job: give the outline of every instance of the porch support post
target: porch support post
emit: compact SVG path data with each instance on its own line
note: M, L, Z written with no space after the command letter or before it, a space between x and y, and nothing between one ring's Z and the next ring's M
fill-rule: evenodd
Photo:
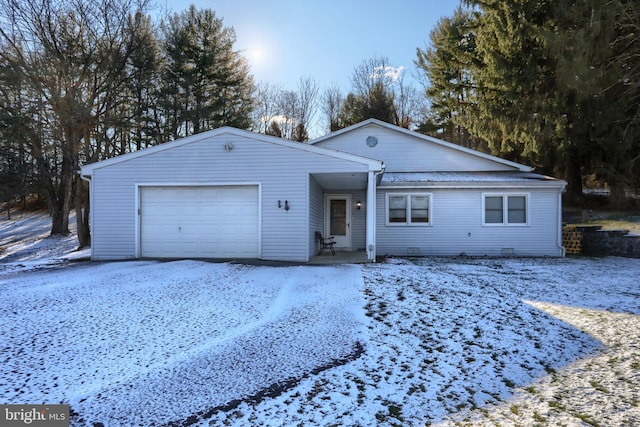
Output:
M368 260L371 262L375 262L376 258L376 246L375 248L376 239L376 176L374 171L369 171L368 174L367 197L366 206L366 245Z

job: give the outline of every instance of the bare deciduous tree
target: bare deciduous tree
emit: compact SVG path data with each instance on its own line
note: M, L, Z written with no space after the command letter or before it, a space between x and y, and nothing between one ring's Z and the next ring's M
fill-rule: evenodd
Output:
M340 112L344 102L344 98L340 89L337 83L333 83L323 94L321 107L328 123L328 128L329 132L337 131L343 127L340 122Z
M318 87L316 81L310 78L300 78L297 91L284 90L279 87L263 83L259 85L256 95L256 102L257 106L253 114L253 129L267 134L280 136L284 138L301 142L309 139L308 131L316 112L317 107Z
M52 217L51 234L67 234L69 213L74 193L74 185L80 185L76 172L82 160L92 159L102 148L93 133L97 125L111 109L127 80L125 68L134 46L133 37L136 31L131 17L146 10L146 0L3 0L0 4L0 55L2 60L22 82L36 110L23 130L28 140L28 148L36 164L47 195L49 210ZM83 246L89 243L88 225L82 212L77 212L79 244Z
M271 121L278 115L276 102L278 95L282 90L279 86L268 83L259 83L256 87L254 94L255 108L252 113L252 130L261 133L268 133Z

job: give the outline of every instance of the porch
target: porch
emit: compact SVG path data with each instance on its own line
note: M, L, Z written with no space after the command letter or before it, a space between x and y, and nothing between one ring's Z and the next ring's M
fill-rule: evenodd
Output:
M375 260L375 208L377 177L376 173L372 171L356 173L311 173L309 179L309 263L318 264L360 263ZM319 232L326 237L332 236L335 243L336 255L316 255L319 248L315 233Z
M328 252L321 255L312 256L308 264L317 265L353 264L364 264L369 262L366 251L355 251L351 252L336 252L334 257Z

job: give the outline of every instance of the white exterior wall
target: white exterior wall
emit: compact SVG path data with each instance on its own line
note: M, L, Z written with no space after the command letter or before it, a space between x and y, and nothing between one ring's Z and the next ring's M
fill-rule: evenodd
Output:
M346 152L368 158L383 161L385 165L385 172L405 172L448 171L454 172L467 171L513 171L518 169L497 162L424 140L419 137L405 134L373 124L371 124L317 143L316 145ZM375 136L378 141L377 145L371 149L366 143L367 136Z
M355 190L347 192L351 195L352 202L351 213L352 214L351 221L352 250L357 251L366 249L366 189L361 190ZM362 205L359 211L356 204L359 200Z
M324 193L322 188L318 183L313 176L309 176L309 252L310 256L315 256L319 249L319 243L315 235L316 230L323 234L324 226Z
M136 251L139 237L137 208L138 202L137 186L145 184L164 185L182 185L251 184L260 185L261 197L261 223L260 250L262 259L307 261L310 254L309 174L335 172L367 172L367 165L233 134L220 134L211 137L133 158L94 169L92 179L92 258L96 260L128 259L140 256ZM227 152L223 145L233 143L233 149ZM285 199L291 208L288 212L284 208ZM278 199L282 204L283 208L278 208Z
M559 189L421 189L385 190L378 187L377 202L377 256L394 255L400 256L413 255L432 255L455 256L463 253L470 256L504 256L503 249L512 249L515 256L562 256L563 252L560 246L559 211ZM431 226L390 226L386 224L386 193L400 193L420 192L432 194L431 219ZM526 226L514 225L483 225L482 198L484 193L501 193L528 194L529 222Z

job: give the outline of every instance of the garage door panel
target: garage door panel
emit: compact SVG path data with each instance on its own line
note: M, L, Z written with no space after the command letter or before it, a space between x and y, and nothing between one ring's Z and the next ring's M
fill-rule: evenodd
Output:
M142 187L140 198L141 211L140 226L141 257L165 257L178 258L213 257L222 258L233 257L254 258L259 257L259 210L257 186L233 186L213 187Z

